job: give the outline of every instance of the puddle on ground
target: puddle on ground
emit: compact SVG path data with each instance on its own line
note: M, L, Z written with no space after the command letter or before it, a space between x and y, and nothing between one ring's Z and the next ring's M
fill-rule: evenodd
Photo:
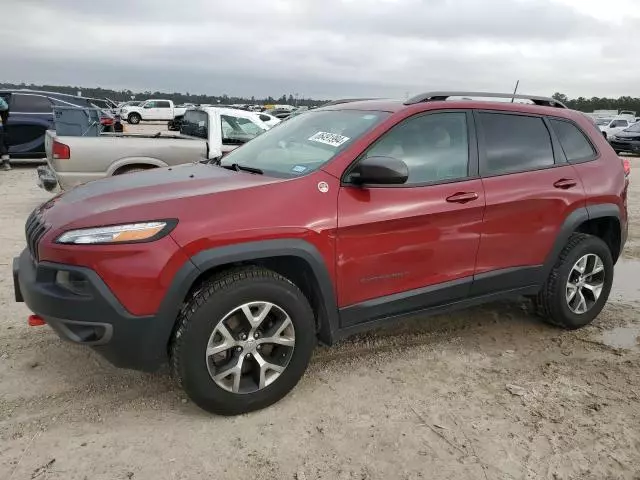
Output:
M640 326L634 326L630 327L619 327L604 332L601 338L601 342L606 345L614 348L627 349L640 349Z
M620 258L615 266L613 286L610 296L611 300L624 301L640 301L640 261L628 259Z
M610 296L610 300L622 302L636 302L640 301L640 261L638 260L620 258L615 267L613 284ZM619 327L602 332L599 341L612 348L640 350L640 325L633 325L629 326Z

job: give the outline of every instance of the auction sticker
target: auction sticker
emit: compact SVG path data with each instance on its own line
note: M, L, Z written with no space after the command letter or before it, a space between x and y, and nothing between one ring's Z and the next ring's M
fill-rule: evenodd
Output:
M338 147L351 139L351 138L337 134L325 132L318 132L312 136L307 140L326 144L334 147Z

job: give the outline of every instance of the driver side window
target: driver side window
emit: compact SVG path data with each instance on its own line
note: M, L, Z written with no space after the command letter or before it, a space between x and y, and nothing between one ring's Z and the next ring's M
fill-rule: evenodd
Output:
M409 176L405 185L416 185L464 179L468 176L469 152L467 117L466 112L442 112L415 116L405 120L385 134L365 153L364 158L376 156L391 157L404 161L408 168Z

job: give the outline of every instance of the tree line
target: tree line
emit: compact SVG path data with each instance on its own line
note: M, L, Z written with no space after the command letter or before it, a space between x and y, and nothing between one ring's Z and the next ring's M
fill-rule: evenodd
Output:
M226 94L216 96L214 95L183 93L175 92L171 93L155 91L134 92L130 90L118 90L106 89L98 87L92 88L73 86L47 85L0 83L0 89L31 89L73 95L77 95L79 91L81 96L89 98L109 99L116 102L121 102L133 100L145 100L151 98L158 98L169 99L178 104L190 103L195 104L262 104L284 104L313 107L324 103L329 100L322 100L297 97L292 94L284 94L278 98L270 96L265 98L230 96Z
M617 98L595 97L589 98L579 97L575 99L569 99L567 95L558 92L553 95L553 98L564 103L569 108L587 113L597 110L629 110L640 113L640 98L628 96L624 96Z

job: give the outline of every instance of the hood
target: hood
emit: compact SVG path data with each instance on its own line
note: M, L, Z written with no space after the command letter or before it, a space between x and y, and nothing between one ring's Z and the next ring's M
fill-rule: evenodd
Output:
M187 164L182 166L153 169L148 171L121 175L91 182L77 187L54 198L41 207L45 222L55 228L74 228L97 225L104 225L165 218L179 218L180 213L189 199L262 186L283 181L276 178L242 172L237 172L210 165L198 164ZM188 204L193 208L193 202Z

